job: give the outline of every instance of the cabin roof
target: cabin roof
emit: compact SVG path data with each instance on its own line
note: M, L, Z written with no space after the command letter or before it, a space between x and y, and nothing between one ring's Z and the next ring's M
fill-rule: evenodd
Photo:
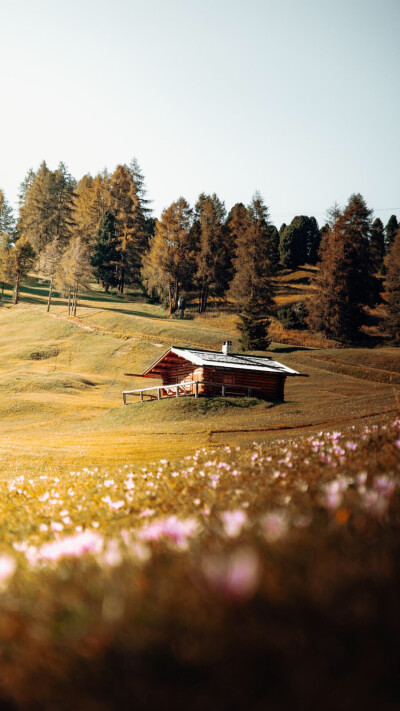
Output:
M266 356L251 356L239 354L225 354L221 352L172 346L164 353L150 366L144 371L143 376L148 374L169 354L173 354L199 366L210 366L218 368L225 368L274 373L292 376L301 375L298 372Z

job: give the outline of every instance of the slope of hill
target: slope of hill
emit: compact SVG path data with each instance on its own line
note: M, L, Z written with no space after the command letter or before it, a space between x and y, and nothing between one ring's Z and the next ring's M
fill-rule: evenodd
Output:
M302 432L307 428L372 416L395 409L399 381L400 359L396 349L322 350L272 344L273 355L293 368L311 375L309 379L288 379L285 403L221 401L206 405L188 401L136 404L122 407L121 390L147 386L144 380L123 376L127 372L140 372L172 343L218 349L226 338L238 343L234 314L222 310L199 318L192 311L184 321L169 317L160 306L147 304L143 297L125 298L92 291L79 303L77 319L67 317L65 300L55 297L50 314L45 311L46 288L34 281L22 290L22 303L16 307L10 306L6 299L0 309L0 416L3 424L0 439L0 459L4 476L19 466L35 471L46 465L68 468L90 460L92 465L155 460L161 456L180 456L207 442L224 443L245 442L276 437L276 432Z

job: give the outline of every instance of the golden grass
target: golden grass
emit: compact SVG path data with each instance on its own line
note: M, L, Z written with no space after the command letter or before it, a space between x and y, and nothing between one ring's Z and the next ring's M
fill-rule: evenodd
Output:
M0 308L0 462L4 477L18 467L34 472L48 465L67 469L89 460L93 466L106 462L108 466L153 461L162 456L177 459L206 442L252 442L255 436L265 440L276 436L277 428L283 433L333 422L385 412L396 407L400 366L396 349L329 349L334 343L308 332L288 332L274 319L271 334L277 343L272 348L273 356L301 372L310 373L310 379L288 379L284 404L257 403L248 408L223 404L205 408L187 400L122 406L122 390L146 386L149 382L124 376L125 372L140 372L173 343L216 349L228 337L238 346L235 314L221 312L185 320L170 319L160 306L148 304L140 297L130 298L91 292L81 301L77 319L67 318L65 301L56 298L50 314L45 311L46 288L34 282L22 291L22 299L32 299L12 308L5 302ZM283 283L308 279L312 268L282 275Z

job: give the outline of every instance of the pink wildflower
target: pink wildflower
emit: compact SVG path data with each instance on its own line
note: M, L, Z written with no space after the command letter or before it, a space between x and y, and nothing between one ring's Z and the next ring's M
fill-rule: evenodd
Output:
M202 567L202 571L205 578L210 587L223 596L233 601L243 601L252 597L258 588L261 574L261 566L259 557L255 551L250 548L240 548L226 556L208 556L203 560Z
M63 525L60 523L56 522L52 522L51 525L51 529L55 532L61 532L63 529Z
M142 510L140 514L139 513L139 518L143 518L152 516L155 512L155 510L147 508L147 509Z
M6 588L14 574L16 570L17 565L14 557L5 553L0 555L0 589Z
M243 528L247 521L247 515L243 510L238 509L233 511L226 511L221 514L221 518L223 522L225 534L229 537L234 538L239 536Z
M124 507L125 503L126 502L122 500L118 501L112 501L110 497L106 496L101 499L103 502L108 504L110 508L114 510L118 510Z
M85 554L90 554L94 555L100 553L103 547L103 539L101 535L94 532L87 531L80 534L63 538L59 540L44 544L38 551L39 557L44 560L55 562L64 557L79 557Z
M374 489L375 489L386 498L390 498L394 492L396 487L395 482L386 475L376 476L373 483Z
M365 493L364 499L364 506L367 511L373 516L380 518L386 511L388 507L388 501L386 497L382 495L376 491L370 490Z
M329 510L336 509L341 505L343 498L342 492L342 488L339 481L333 481L325 486L324 493L322 500L322 503L325 508Z
M347 441L346 444L347 449L348 449L351 451L356 451L358 447L358 444L350 441Z
M108 542L106 547L100 559L101 563L108 567L117 567L121 564L123 559L118 542L117 540L112 540Z
M287 534L288 530L288 524L287 517L282 512L276 511L278 512L271 512L263 516L261 523L262 525L264 536L268 543L273 543L284 538Z
M141 540L153 541L157 541L163 538L170 539L179 548L183 550L188 547L188 539L196 533L198 529L198 523L193 519L179 520L175 515L152 523L140 530L138 535Z

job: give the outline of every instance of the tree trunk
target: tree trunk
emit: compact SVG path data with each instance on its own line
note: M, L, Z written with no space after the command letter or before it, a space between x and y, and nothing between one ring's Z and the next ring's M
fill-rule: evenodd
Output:
M52 296L53 282L53 277L51 277L49 288L48 300L47 305L47 312L51 311L50 310L51 300Z
M77 305L77 301L78 289L77 285L75 285L74 294L73 314L74 317L76 317Z
M17 275L14 292L14 296L13 303L16 304L18 303L19 291L20 276L18 275Z
M71 287L69 287L68 298L68 315L70 315L71 311Z
M206 311L207 304L208 290L208 284L203 283L199 299L199 313L202 313Z
M171 289L171 285L170 282L168 286L169 290L169 314L171 317L172 313L172 302Z
M125 271L124 267L122 267L121 272L119 284L118 289L119 293L122 294L124 293L125 275Z
M208 290L208 284L205 284L204 289L203 296L203 300L202 309L203 313L205 313L207 308Z
M173 310L174 312L177 310L177 306L179 294L179 288L177 280L176 280L174 284L173 304Z

